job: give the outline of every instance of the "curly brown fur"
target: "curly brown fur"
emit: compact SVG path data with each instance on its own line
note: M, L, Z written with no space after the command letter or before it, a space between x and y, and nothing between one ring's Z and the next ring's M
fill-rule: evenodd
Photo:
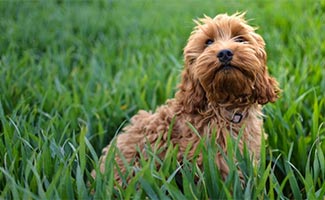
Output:
M188 123L192 124L202 136L211 134L212 130L216 130L216 141L226 153L226 136L231 132L233 137L237 137L241 129L243 133L240 139L239 149L243 149L245 143L255 160L259 159L263 120L262 119L261 105L274 101L278 98L279 90L277 82L267 73L265 43L261 36L256 33L254 28L248 25L244 19L244 14L236 14L229 16L225 14L218 15L214 18L206 17L198 20L184 50L185 67L182 73L182 79L175 97L157 109L155 113L141 111L132 118L130 124L123 129L122 133L116 137L116 146L127 162L134 161L134 165L138 165L136 158L139 154L137 148L143 151L148 143L154 146L160 138L158 146L164 147L167 143L169 128L174 116L175 121L171 131L170 140L172 144L180 146L177 158L181 163L183 155L189 144L191 145L188 157L193 156L201 137L194 133ZM220 152L216 157L215 161L223 177L227 175L229 170L223 157ZM105 162L109 145L104 149L100 162L100 172L105 172ZM120 156L116 154L115 159L122 173L125 173L126 169ZM228 54L226 61L222 59L220 53L223 49ZM202 168L202 159L199 154L196 164ZM115 177L121 184L121 179L115 168ZM164 157L164 152L158 156Z

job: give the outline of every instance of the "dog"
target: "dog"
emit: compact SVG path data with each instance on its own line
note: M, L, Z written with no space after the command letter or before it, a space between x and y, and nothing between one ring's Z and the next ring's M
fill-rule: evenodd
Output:
M269 75L267 67L267 55L265 51L265 43L262 37L254 31L257 29L249 25L245 19L245 13L237 13L232 15L220 14L213 18L206 16L194 21L196 25L192 32L184 49L184 65L179 86L174 98L167 100L165 104L157 108L154 113L141 110L131 118L130 122L116 138L116 147L120 153L115 155L115 160L119 170L114 169L114 175L118 183L122 183L120 175L126 172L125 161L135 166L139 165L139 152L145 153L146 145L157 146L163 148L168 144L167 140L178 147L177 161L181 162L185 152L189 147L187 158L193 157L202 136L210 135L216 130L216 142L227 155L226 142L226 136L230 133L235 138L242 131L238 145L242 152L245 143L254 161L259 160L261 142L263 131L263 122L262 105L271 102L275 102L279 95L280 91L277 81ZM230 172L222 153L217 153L215 161L223 178ZM100 161L100 172L104 174L107 155L110 145L102 150ZM202 168L202 156L198 155L196 161L198 166ZM165 152L161 151L158 156L163 159ZM192 131L194 127L200 135ZM91 176L96 177L95 170Z

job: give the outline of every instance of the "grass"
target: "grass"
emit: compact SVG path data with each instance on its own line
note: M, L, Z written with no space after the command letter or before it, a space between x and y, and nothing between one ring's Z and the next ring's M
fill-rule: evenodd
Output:
M276 199L323 199L325 195L325 146L324 142L325 84L325 38L324 33L325 1L231 1L226 3L211 1L105 1L89 2L65 1L50 1L0 2L0 199L95 199L100 198L141 199L147 197L151 199L213 199L217 198ZM283 90L281 98L274 104L264 106L265 120L265 130L268 134L268 140L263 146L260 163L256 166L252 165L247 152L242 155L236 150L236 141L228 137L229 150L239 161L237 166L231 158L227 161L231 171L226 181L221 181L219 173L211 159L219 150L218 146L211 144L209 139L203 139L200 147L203 152L205 171L198 169L193 161L185 159L181 168L175 159L178 147L169 147L164 162L154 156L155 149L148 149L149 159L142 161L142 169L125 189L115 188L111 172L97 176L95 181L88 185L91 170L98 167L98 157L102 148L109 142L128 119L139 109L153 110L174 94L182 66L182 50L194 24L191 20L206 14L211 16L225 12L231 13L247 10L247 18L254 19L249 23L261 27L258 31L266 40L270 73L277 78ZM241 187L237 172L239 166L245 177L245 186ZM160 162L162 166L158 171L153 165ZM108 167L112 167L113 162L107 162ZM182 190L178 187L181 182Z

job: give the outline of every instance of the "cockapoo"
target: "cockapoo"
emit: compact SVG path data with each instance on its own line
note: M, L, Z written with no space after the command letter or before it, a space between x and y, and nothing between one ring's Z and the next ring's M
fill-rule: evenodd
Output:
M122 182L119 173L125 173L126 169L123 163L123 159L128 162L132 162L134 166L138 166L139 151L145 154L146 145L158 146L162 148L166 147L168 139L173 145L178 145L179 150L176 158L181 164L184 153L190 144L190 150L187 155L188 160L193 157L197 146L203 136L209 135L216 131L216 142L227 155L226 142L226 137L230 132L233 137L237 137L242 130L243 132L238 145L242 151L245 143L251 155L255 161L259 160L261 141L263 132L262 105L275 101L278 97L280 90L275 79L268 74L267 65L267 56L265 50L265 43L261 36L256 33L254 28L247 24L244 18L244 14L237 13L230 16L226 14L218 14L215 18L205 17L196 21L196 26L190 36L184 51L184 61L185 65L182 73L181 82L174 98L167 100L166 104L159 107L154 113L141 110L131 118L130 122L116 138L116 146L120 152L115 154L115 160L120 170L114 169L115 177L118 182ZM215 161L224 179L230 171L221 152L216 154ZM100 161L100 171L113 170L104 168L110 144L103 151ZM198 155L196 161L198 166L202 168L202 156ZM163 159L165 152L161 151L158 156ZM193 130L193 126L197 131L202 136L198 136ZM92 176L96 176L94 170ZM170 125L175 119L173 126Z

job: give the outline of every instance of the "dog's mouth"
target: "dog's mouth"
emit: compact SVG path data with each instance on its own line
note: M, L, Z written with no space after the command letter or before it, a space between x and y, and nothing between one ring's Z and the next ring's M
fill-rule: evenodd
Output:
M237 70L241 71L241 69L236 66L229 64L224 64L222 65L218 68L216 72L222 71L226 72L230 72L232 70Z

